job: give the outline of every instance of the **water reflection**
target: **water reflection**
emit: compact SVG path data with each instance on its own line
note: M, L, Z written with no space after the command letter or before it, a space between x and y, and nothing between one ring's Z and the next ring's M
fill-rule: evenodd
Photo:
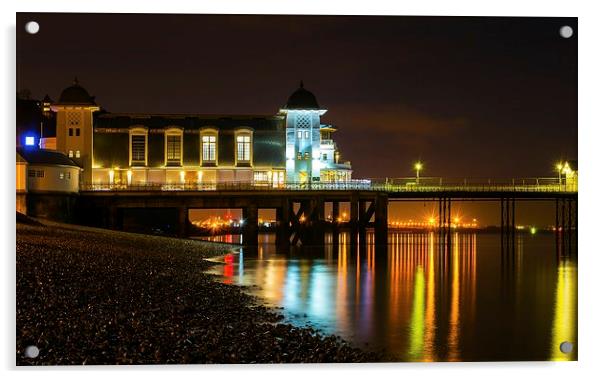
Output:
M576 274L577 270L575 262L563 260L558 266L557 271L557 281L555 295L556 298L554 310L554 317L550 350L550 360L572 360L576 359L577 351L575 342L576 338L577 297L577 287ZM567 354L561 352L559 348L560 344L566 341L573 343L575 347L571 353Z
M576 360L576 351L568 355L560 352L558 346L564 341L576 342L576 290L577 268L575 259L556 260L553 236L536 236L518 235L514 252L500 252L499 235L454 233L444 244L434 233L391 233L388 246L374 246L372 234L367 234L366 245L352 246L346 243L349 236L343 233L339 244L308 248L294 248L285 252L277 252L271 237L254 252L246 252L236 257L225 256L225 265L212 268L213 272L222 275L224 282L256 286L251 290L272 305L282 307L288 322L301 326L309 324L325 332L338 334L358 346L384 350L403 361L537 360Z

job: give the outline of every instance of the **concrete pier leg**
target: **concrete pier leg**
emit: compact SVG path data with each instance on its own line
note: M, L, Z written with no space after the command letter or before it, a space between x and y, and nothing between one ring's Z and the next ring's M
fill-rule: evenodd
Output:
M250 205L242 209L243 216L244 222L242 230L243 238L243 244L247 246L258 246L258 209L256 205Z
M188 224L188 209L185 207L179 207L178 210L178 226L177 233L178 237L186 237L188 233L187 227L188 228L187 222Z
M350 231L350 245L357 245L358 241L358 227L359 205L359 199L357 195L353 195L350 200L350 218L348 223Z
M358 209L358 238L360 246L366 244L366 236L368 224L369 224L369 220L366 220L366 208L367 200L359 200Z
M282 203L281 207L276 210L277 225L276 238L276 242L277 248L282 250L286 249L287 251L290 246L290 237L291 233L290 218L290 208L291 208L289 200L285 199Z
M323 245L325 236L325 219L324 198L315 198L310 201L311 212L310 216L309 231L310 236L312 245Z
M332 204L332 241L333 245L338 245L339 243L339 237L340 225L338 221L338 220L340 216L340 203L337 201L333 201Z
M379 195L376 199L374 218L375 245L386 245L388 242L388 197L385 195Z

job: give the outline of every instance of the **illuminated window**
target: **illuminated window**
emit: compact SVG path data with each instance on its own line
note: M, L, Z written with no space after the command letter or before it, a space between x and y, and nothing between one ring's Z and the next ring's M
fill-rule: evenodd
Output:
M304 155L304 157L306 160L309 159L309 152L305 152Z
M302 131L299 130L297 133L297 137L298 139L302 139Z
M309 139L309 131L305 131L305 139Z
M258 171L254 172L254 181L257 182L268 182L269 180L268 175L268 171Z
M73 158L74 155L72 150L69 150L68 154L69 158Z
M299 152L297 154L297 160L301 160L302 158L302 154L303 153Z
M181 155L181 136L171 135L167 135L167 163L180 163Z
M78 149L75 154L75 155L76 158L80 158L81 154L80 156L80 152Z
M217 143L217 139L216 135L203 135L201 140L202 146L202 162L215 162L216 160Z
M59 179L62 179L60 180L64 179L64 174L65 173L61 172L59 174Z
M131 152L132 156L131 161L131 165L145 165L146 159L145 155L146 149L146 135L132 135L131 140Z
M171 166L181 166L182 162L182 142L183 134L181 129L173 128L166 131L165 142L165 149L166 165Z
M236 137L237 149L237 162L249 162L251 157L251 135L239 135Z
M147 166L147 148L148 130L143 127L135 127L130 130L130 166Z

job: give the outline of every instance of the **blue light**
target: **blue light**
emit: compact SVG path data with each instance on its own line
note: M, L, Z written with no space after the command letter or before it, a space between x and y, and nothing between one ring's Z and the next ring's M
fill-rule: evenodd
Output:
M26 136L25 139L25 145L28 146L34 146L35 144L35 137L31 136Z

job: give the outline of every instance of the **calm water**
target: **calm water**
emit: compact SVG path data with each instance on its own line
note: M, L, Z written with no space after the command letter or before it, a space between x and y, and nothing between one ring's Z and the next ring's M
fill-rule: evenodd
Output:
M390 233L388 246L382 248L372 245L370 233L366 247L352 247L345 243L309 248L292 248L287 252L277 252L271 235L262 235L257 252L247 250L224 257L224 265L216 266L210 271L219 275L223 282L249 286L249 290L273 306L282 307L287 321L300 326L312 326L326 333L337 334L359 347L382 349L403 361L540 360L573 360L577 358L577 258L557 258L554 235L518 235L514 253L501 253L499 236L490 234L454 234L449 250L437 243L437 235L430 233ZM574 342L573 354L560 353L559 346L562 341Z

